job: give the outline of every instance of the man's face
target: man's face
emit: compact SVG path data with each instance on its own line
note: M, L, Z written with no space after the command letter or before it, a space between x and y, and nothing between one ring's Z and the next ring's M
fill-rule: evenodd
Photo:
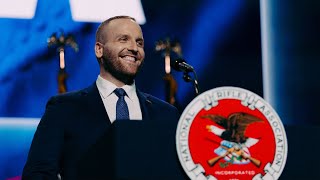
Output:
M115 19L110 22L104 30L103 33L105 33L105 42L101 42L103 47L102 62L103 67L105 71L115 78L125 83L125 84L129 84L133 82L133 80L141 67L144 60L145 55L144 50L144 42L142 32L140 26L135 22L130 19Z

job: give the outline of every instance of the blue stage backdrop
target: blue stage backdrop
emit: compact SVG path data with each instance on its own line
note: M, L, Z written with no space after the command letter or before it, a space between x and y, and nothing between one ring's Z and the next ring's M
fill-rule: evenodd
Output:
M144 33L146 57L144 67L135 81L139 88L162 99L165 99L164 64L163 54L155 50L155 42L166 37L180 41L182 47L183 57L189 64L193 65L198 75L201 92L220 86L236 86L250 90L263 97L273 105L285 124L320 125L316 117L317 107L317 94L320 90L320 79L316 77L320 65L319 34L320 30L318 20L320 16L319 7L320 2L304 3L286 0L279 2L275 0L263 1L265 5L261 8L259 1L219 0L141 0L146 20L142 27ZM99 69L94 53L95 31L99 24L94 22L77 22L73 20L69 1L63 0L48 1L38 0L36 5L34 17L30 19L1 17L0 13L0 124L0 179L6 179L20 176L35 129L39 119L43 114L48 98L57 94L57 78L59 66L59 58L56 50L47 47L47 39L53 33L62 30L67 34L72 33L79 46L79 52L75 52L72 48L67 47L65 53L68 91L78 90L92 84L96 80ZM181 72L172 72L178 84L177 100L181 111L195 96L192 84L188 84L183 81ZM266 17L259 11L264 10Z

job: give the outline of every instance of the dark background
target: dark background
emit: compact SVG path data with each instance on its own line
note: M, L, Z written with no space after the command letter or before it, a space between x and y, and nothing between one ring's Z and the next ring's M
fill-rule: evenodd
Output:
M300 157L304 160L299 161L294 158L310 153L310 143L313 149L318 149L317 140L320 122L318 117L320 84L319 75L320 61L319 36L320 1L272 0L266 2L267 6L260 6L260 1L218 0L141 0L147 22L141 27L144 33L146 57L144 67L138 76L136 82L140 90L154 95L165 100L164 63L163 53L155 51L155 42L168 37L181 43L184 59L195 68L197 73L201 92L220 86L234 86L247 89L266 99L273 107L279 115L288 132L289 151L288 162L283 177L290 178L290 172L294 172L302 177L316 177L317 157ZM50 96L57 95L58 55L56 50L47 48L46 40L52 33L63 29L65 33L73 33L79 45L79 53L74 52L70 47L66 47L66 70L68 74L67 85L69 91L78 90L90 85L95 81L99 72L93 49L94 45L94 36L98 23L76 22L72 20L69 2L64 0L49 1L39 0L34 19L20 19L0 18L0 118L0 166L2 170L0 174L0 179L12 177L20 173L37 123L29 125L15 123L15 118L39 118L43 115L45 105ZM181 110L196 96L192 85L183 81L181 72L172 72L178 84L177 100ZM261 9L266 9L268 22L266 28L261 27ZM268 46L263 46L262 38L268 41ZM37 121L33 119L23 119L32 122ZM172 53L173 60L178 56ZM264 59L267 54L269 59ZM288 171L288 167L293 170Z

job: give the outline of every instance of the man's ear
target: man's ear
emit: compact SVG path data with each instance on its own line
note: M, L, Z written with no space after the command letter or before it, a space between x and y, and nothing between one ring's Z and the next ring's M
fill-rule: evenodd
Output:
M103 53L103 45L101 43L97 42L95 44L95 54L98 59L100 59L102 57Z

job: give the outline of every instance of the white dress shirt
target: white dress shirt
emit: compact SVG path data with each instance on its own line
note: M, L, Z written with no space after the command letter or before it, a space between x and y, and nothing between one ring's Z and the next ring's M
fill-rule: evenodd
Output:
M96 81L96 84L103 102L104 106L109 117L111 123L113 123L116 119L116 102L118 101L118 97L113 91L117 88L118 88L116 85L105 79L104 79L99 75ZM132 85L125 85L122 87L125 91L127 95L126 97L125 95L125 100L127 104L129 112L129 116L130 120L142 120L142 114L138 97L136 91L136 87L134 82Z

